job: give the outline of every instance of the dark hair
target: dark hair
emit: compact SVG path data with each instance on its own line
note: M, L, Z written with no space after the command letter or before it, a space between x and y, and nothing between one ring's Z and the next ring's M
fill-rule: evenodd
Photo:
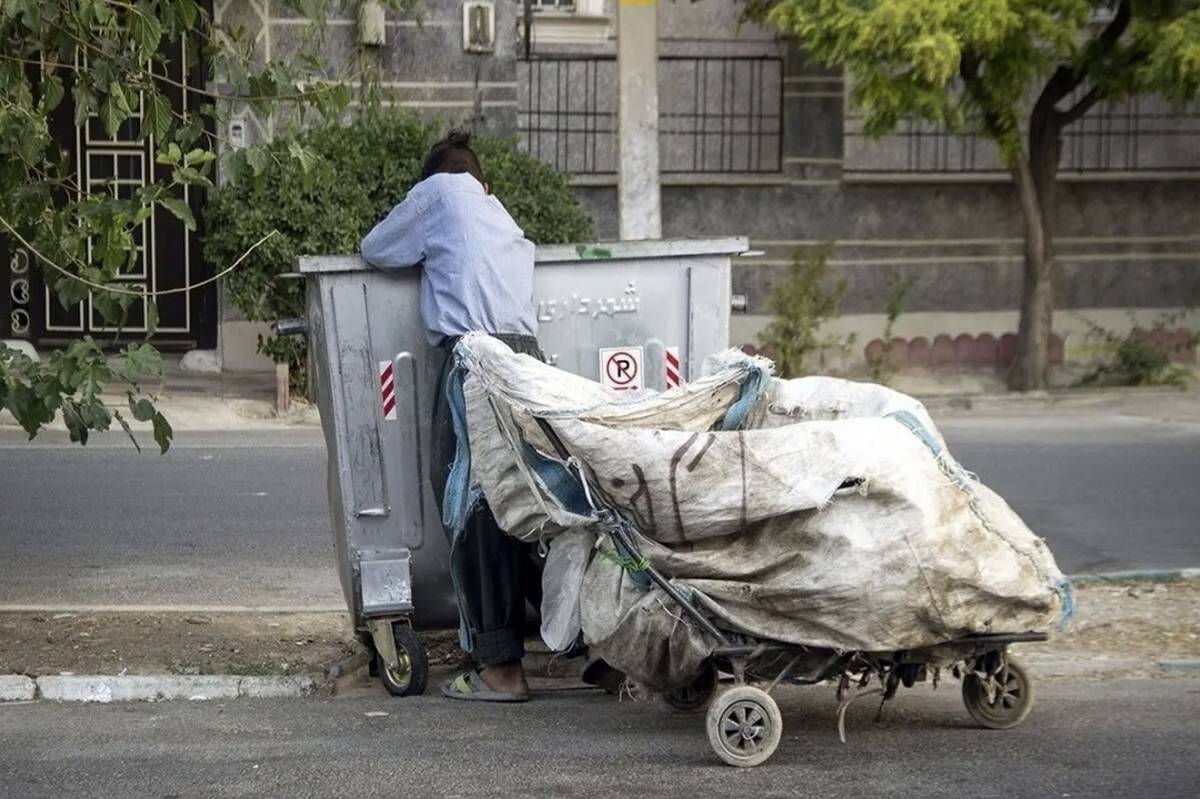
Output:
M421 174L421 181L437 173L469 173L482 184L486 184L479 159L470 146L470 133L465 131L452 130L446 137L433 145L425 159Z

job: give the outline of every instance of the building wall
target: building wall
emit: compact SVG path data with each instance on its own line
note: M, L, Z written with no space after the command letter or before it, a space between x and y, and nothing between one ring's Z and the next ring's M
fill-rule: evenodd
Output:
M867 344L883 332L885 305L898 283L911 283L897 335L912 337L987 333L997 338L1015 331L1021 281L1021 217L1013 188L983 146L923 129L875 141L861 138L859 120L847 107L842 72L811 64L798 48L755 26L737 27L738 4L725 2L659 3L660 85L663 137L663 227L665 236L747 235L762 255L737 260L733 292L746 296L746 313L734 317L735 344L750 343L770 317L768 294L797 247L830 242L830 269L849 285L836 331L855 334L858 343L847 361L860 364ZM489 131L518 133L531 152L576 174L576 194L593 215L599 239L618 235L613 141L615 126L614 0L576 0L581 14L540 17L533 31L534 64L524 62L519 2L496 2L497 53L485 56L463 54L460 2L421 0L420 17L388 15L387 45L367 55L381 64L400 105L451 121L471 121ZM1132 118L1125 107L1094 123L1085 118L1074 146L1082 155L1105 146L1078 162L1088 170L1064 175L1059 197L1057 323L1068 353L1084 353L1085 316L1119 327L1152 322L1158 312L1200 305L1200 116ZM275 59L294 49L302 27L284 4L265 0L226 0L217 11L258 33L261 49ZM354 21L346 14L330 21L326 57L344 65L356 54ZM731 126L748 125L749 134L720 136L720 114L729 114ZM1101 134L1117 122L1142 130L1138 136ZM750 77L750 59L769 59ZM1161 111L1150 98L1141 110Z
M892 333L905 339L990 335L998 339L1016 331L1022 276L1022 219L1014 188L985 142L946 136L943 132L903 127L896 135L873 141L861 136L861 121L848 105L842 73L813 64L797 48L755 28L735 35L732 4L660 4L661 52L776 54L783 59L783 169L777 174L665 175L662 200L664 236L746 234L761 255L736 260L732 290L746 298L746 314L734 314L732 344L752 344L772 317L767 297L798 248L829 243L831 273L847 282L842 318L827 324L827 331L858 342L834 361L851 368L862 365L867 345L884 332L886 304L898 285L909 284L902 315ZM1200 114L1174 114L1157 98L1140 98L1108 110L1102 119L1085 118L1066 143L1058 201L1056 323L1066 360L1084 360L1097 355L1087 336L1092 323L1122 332L1200 306ZM594 216L601 238L617 236L615 190L603 176L582 176L577 179L577 195ZM1200 316L1193 314L1172 322L1196 327Z

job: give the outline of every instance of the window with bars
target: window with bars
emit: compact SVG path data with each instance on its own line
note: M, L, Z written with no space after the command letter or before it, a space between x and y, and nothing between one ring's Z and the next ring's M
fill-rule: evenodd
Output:
M1063 174L1090 174L1152 172L1185 173L1200 172L1200 107L1177 108L1157 96L1137 96L1118 103L1101 104L1064 130L1060 169ZM845 171L868 174L960 174L1006 172L995 144L982 135L954 133L940 126L908 119L892 134L873 138L863 132L861 116L849 109L844 130Z
M664 173L778 173L782 167L782 60L772 57L663 57L658 66L660 170ZM616 172L617 71L615 58L608 56L540 58L519 63L518 130L523 149L563 171L576 174L612 174Z

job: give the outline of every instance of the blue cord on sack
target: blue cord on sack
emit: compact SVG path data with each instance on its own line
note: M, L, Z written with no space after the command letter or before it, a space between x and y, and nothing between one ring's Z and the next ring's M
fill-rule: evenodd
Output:
M1060 612L1059 629L1064 630L1069 626L1074 619L1077 608L1073 586L1069 580L1064 577L1060 582L1056 584L1055 589L1060 598L1062 607Z
M938 457L942 451L942 446L914 414L905 410L889 413L885 418L891 418L900 423L912 432L930 451L933 456Z
M738 397L726 412L719 428L724 431L737 430L741 428L753 406L765 388L770 377L767 369L755 364L751 364L746 378L741 385Z

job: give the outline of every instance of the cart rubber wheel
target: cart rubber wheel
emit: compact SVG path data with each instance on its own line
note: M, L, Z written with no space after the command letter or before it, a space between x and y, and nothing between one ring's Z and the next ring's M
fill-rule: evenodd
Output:
M777 748L782 736L782 718L775 700L763 690L750 686L741 685L723 691L712 700L706 716L706 727L709 743L719 758L729 765L740 767L754 767L768 760Z
M664 702L676 710L682 712L692 712L702 709L707 706L716 691L718 683L718 673L716 667L711 663L706 663L702 671L691 684L668 692L663 695Z
M974 674L967 674L962 681L962 695L967 711L978 724L989 729L1004 730L1016 727L1029 715L1035 700L1033 683L1025 668L1015 658L1009 657L996 675L997 687L996 693L989 703L986 682Z
M384 663L382 657L377 653L375 657L377 670L388 692L396 696L414 696L423 694L427 685L429 667L425 649L418 635L408 625L398 622L392 626L399 668L393 670Z

